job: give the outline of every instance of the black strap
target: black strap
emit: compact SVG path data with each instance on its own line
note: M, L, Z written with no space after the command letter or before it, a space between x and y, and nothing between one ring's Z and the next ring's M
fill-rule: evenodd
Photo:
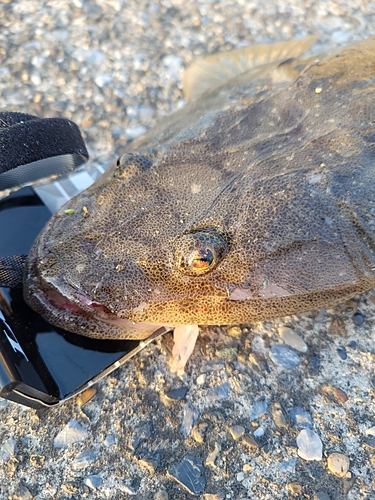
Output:
M52 175L59 175L73 170L88 160L88 153L83 138L77 125L69 120L61 118L40 118L27 114L15 112L0 112L0 191L24 185ZM0 286L9 287L22 286L22 281L24 264L26 259L26 255L14 255L12 256L0 257Z
M42 119L31 115L13 112L0 112L0 190L20 186L54 174L60 175L76 168L88 160L88 153L83 139L77 125L69 120L60 118L46 118Z

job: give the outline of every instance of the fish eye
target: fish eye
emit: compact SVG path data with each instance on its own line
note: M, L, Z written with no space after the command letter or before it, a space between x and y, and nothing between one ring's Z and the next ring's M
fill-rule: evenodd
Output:
M176 239L175 256L175 264L178 270L189 276L199 276L207 273L213 270L223 258L227 250L227 246L223 236L214 229L205 229L181 235Z

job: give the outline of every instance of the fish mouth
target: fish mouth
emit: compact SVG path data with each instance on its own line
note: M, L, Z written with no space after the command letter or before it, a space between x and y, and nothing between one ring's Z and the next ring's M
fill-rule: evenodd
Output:
M148 337L161 326L171 327L171 325L158 324L145 322L135 323L125 318L121 318L109 310L106 306L92 300L80 293L72 300L56 289L34 276L29 275L25 282L24 293L26 302L48 322L56 326L81 335L97 339L132 340L141 340Z
M37 312L47 321L53 325L84 336L98 339L133 340L141 340L146 338L162 326L169 328L173 326L164 324L144 322L135 323L128 319L111 312L109 308L85 295L82 291L75 288L64 280L62 280L63 285L58 288L52 283L45 280L39 271L38 264L42 259L43 240L50 227L50 221L45 227L32 248L25 264L24 285L24 298L28 305Z

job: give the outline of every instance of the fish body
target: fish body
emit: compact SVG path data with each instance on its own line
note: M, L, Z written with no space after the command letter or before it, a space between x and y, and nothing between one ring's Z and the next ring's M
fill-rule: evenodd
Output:
M375 282L375 38L370 38L332 54L325 54L304 60L285 54L283 58L219 78L212 90L205 88L183 108L132 143L122 157L92 186L71 200L52 217L31 249L25 273L25 297L28 303L52 323L83 335L100 338L144 338L159 326L237 324L286 315L331 305L373 287Z

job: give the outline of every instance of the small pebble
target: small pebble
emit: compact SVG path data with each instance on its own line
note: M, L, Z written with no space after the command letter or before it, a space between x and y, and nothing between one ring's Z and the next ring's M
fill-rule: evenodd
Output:
M242 333L241 328L237 326L234 326L227 329L227 331L228 335L232 337L239 337Z
M286 327L281 327L277 330L281 338L285 343L299 352L306 353L308 349L308 347L304 341L293 329Z
M3 462L7 462L14 456L16 448L16 440L12 438L8 438L8 439L4 441L0 449L0 463Z
M315 355L313 355L310 357L309 364L309 368L314 371L318 369L320 365L320 360L319 356Z
M323 310L320 310L315 319L314 326L314 330L318 332L320 331L324 322L326 314L326 310L322 309Z
M168 475L177 481L193 495L199 495L203 493L206 483L204 476L204 468L201 459L191 454L186 454L184 458L179 462L172 463L168 470Z
M214 351L217 358L229 362L233 361L237 359L237 355L238 353L237 348L233 347L228 347Z
M314 492L314 500L331 500L330 496L325 492L323 491L317 491L319 492Z
M349 309L356 310L357 306L357 302L353 299L350 299L346 301L345 306L345 307Z
M249 434L245 434L243 437L243 442L247 445L252 448L259 448L259 445L253 436Z
M164 394L170 399L176 400L180 400L182 399L186 396L188 389L188 387L180 387L182 388L178 388L172 389Z
M77 398L77 404L80 406L82 406L95 396L97 392L97 389L94 387L90 387L81 393Z
M347 358L347 353L345 347L338 347L337 350L338 355L339 355L342 360L346 360Z
M154 497L154 500L169 500L169 496L166 490L164 489L159 489L156 493Z
M132 127L127 127L125 130L126 136L129 140L133 140L144 134L147 129L143 126L141 125L137 125Z
M221 450L221 447L219 443L217 442L215 442L215 446L213 451L207 456L205 463L206 466L215 466L215 462Z
M285 369L293 370L300 364L301 360L299 356L291 349L287 346L282 344L275 344L271 349L269 355L271 359L276 365L281 367Z
M366 434L368 435L375 436L375 426L374 426L370 428L365 431Z
M269 372L269 368L267 364L267 362L263 355L255 352L251 352L249 356L249 361L250 361L252 365L256 366L260 371Z
M351 341L346 345L350 348L354 350L356 350L358 346L357 342L353 340L354 341Z
M348 397L344 391L339 388L334 388L333 393L333 394L335 398L338 402L345 403L348 399Z
M265 433L265 430L263 426L261 424L253 433L254 437L258 437L258 438L262 437Z
M34 497L26 487L21 485L18 488L12 497L11 496L12 500L32 500Z
M249 464L245 463L243 466L243 470L244 472L248 472L252 470L254 468Z
M317 87L316 86L315 91L316 94L320 94L321 93L323 89L321 87Z
M192 432L192 436L195 440L196 442L200 443L200 444L204 442L205 434L205 432L208 426L208 424L204 422L203 422L194 427L194 428Z
M87 486L91 489L97 489L101 487L103 483L103 482L102 478L98 475L91 475L86 478L85 478L83 482Z
M185 438L189 435L192 430L194 425L197 421L199 417L200 413L199 412L189 401L185 405L183 411L183 422L181 426L180 427L180 431L183 435Z
M105 439L104 440L103 444L107 447L109 447L116 443L116 440L114 436L112 435L107 435Z
M375 438L366 436L363 440L364 444L365 444L370 447L370 448L375 449Z
M292 483L288 483L287 486L288 490L294 495L300 495L302 491L302 486L297 482L290 482Z
M250 414L250 420L251 422L256 420L266 413L268 407L268 403L266 397L262 396L256 400L255 401Z
M41 468L44 466L45 460L45 455L33 454L31 455L30 456L30 463L36 468Z
M254 352L261 354L265 354L267 349L266 348L264 339L261 336L257 335L256 335L251 342L251 350Z
M243 426L239 425L235 425L230 427L229 426L229 430L233 438L233 439L237 440L244 435L245 432L245 428Z
M289 415L291 420L295 425L296 427L303 428L308 428L312 429L312 418L309 413L302 408L300 407L295 407L290 410Z
M198 385L202 385L204 384L206 380L206 375L204 374L202 374L197 377L196 382Z
M333 453L328 456L327 464L330 471L335 475L339 477L345 477L349 470L350 462L348 457L340 453Z
M310 429L303 429L297 437L298 455L305 460L315 460L319 461L322 460L322 456L323 446L319 436L315 432Z
M356 326L360 326L364 323L365 319L363 315L360 313L358 312L353 315L353 321Z
M125 484L123 484L121 488L123 492L129 495L136 495L136 491L130 486Z
M8 400L4 399L0 399L0 410L1 410L7 407L8 405Z
M137 429L133 440L131 444L132 450L136 450L143 441L151 437L153 433L153 429L152 424L151 422L146 422L146 423L142 425Z
M75 457L75 458L72 462L72 469L78 471L76 470L81 470L87 467L97 459L96 454L94 451L90 450L86 450Z
M92 64L99 64L103 63L106 59L106 56L104 52L100 50L78 48L72 53L72 57L76 59L81 62L86 62Z
M148 469L151 473L155 473L156 470L160 467L161 459L161 455L159 451L155 450L151 450L145 449L147 450L142 450L142 453L138 456L139 462L142 466Z
M88 437L88 433L75 419L71 419L65 427L58 433L54 439L54 448L64 448L74 443L84 441Z
M295 474L295 470L297 462L297 458L295 457L294 457L290 459L282 462L280 465L280 472L285 473Z
M245 476L244 472L239 472L238 474L237 472L236 478L238 482L242 482L244 480Z
M287 428L288 426L287 419L279 403L274 403L273 407L272 408L272 416L275 423L277 427L282 428Z
M272 448L270 444L268 443L264 445L263 448L264 453L268 453L267 454L271 452L272 450Z
M229 383L227 382L226 382L214 388L207 389L204 398L208 401L213 402L211 403L217 402L224 401L222 400L228 399L230 391L231 388Z
M225 363L223 360L215 358L206 362L200 369L201 373L206 373L212 371L218 371L225 367Z
M336 318L334 319L333 319L329 327L328 332L329 334L343 337L347 337L347 334L344 323L342 319L343 318Z
M163 64L166 66L167 70L166 74L168 79L169 78L176 78L176 79L180 77L180 72L182 68L183 64L183 61L181 57L176 55L165 55L162 60Z
M100 89L110 83L113 79L113 77L109 75L101 74L99 74L95 76L94 80L96 84Z

